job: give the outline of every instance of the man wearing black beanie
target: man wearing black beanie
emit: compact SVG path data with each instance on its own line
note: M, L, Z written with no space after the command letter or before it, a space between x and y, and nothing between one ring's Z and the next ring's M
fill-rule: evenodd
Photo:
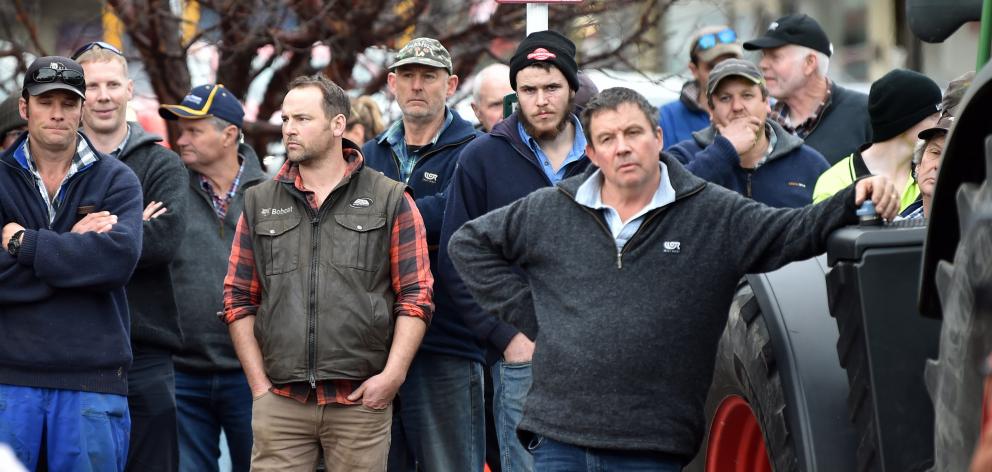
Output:
M461 314L465 323L486 345L488 362L492 363L494 393L493 408L503 470L528 471L533 469L533 459L516 435L516 428L523 414L523 404L531 383L530 361L534 350L534 332L524 332L482 310L475 302L448 258L447 244L452 234L465 222L520 199L536 190L554 185L564 178L579 174L587 168L589 161L585 154L586 142L580 122L574 113L575 92L581 87L575 59L576 47L568 38L552 30L530 34L518 47L510 62L510 84L518 96L519 109L495 125L490 134L481 136L467 145L461 154L448 191L439 253L440 279L446 290L435 290L436 310L452 309Z
M919 199L919 189L912 175L912 156L919 132L934 126L937 120L941 98L941 89L933 80L917 72L905 69L894 69L872 84L868 99L868 107L873 137L872 141L840 161L821 175L814 190L814 203L824 200L862 176L869 175L885 175L901 192L900 211Z

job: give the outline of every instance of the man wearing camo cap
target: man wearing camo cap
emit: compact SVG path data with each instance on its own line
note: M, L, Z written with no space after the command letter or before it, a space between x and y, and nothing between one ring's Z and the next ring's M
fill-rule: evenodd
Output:
M401 405L394 417L389 469L393 471L403 470L454 471L482 470L484 455L483 355L481 346L456 312L438 310L399 391ZM364 145L362 150L368 166L395 180L405 183L412 189L426 228L431 270L435 277L434 294L443 291L437 285L437 254L445 203L445 194L462 148L477 136L473 126L444 104L457 88L458 78L453 72L450 53L440 42L431 38L416 38L407 43L398 53L389 68L388 85L404 115L384 132Z

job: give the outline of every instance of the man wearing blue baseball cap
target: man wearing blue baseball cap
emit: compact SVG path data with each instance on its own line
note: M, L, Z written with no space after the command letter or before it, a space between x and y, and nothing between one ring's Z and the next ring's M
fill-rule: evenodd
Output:
M0 333L5 333L0 348L0 441L11 445L20 461L31 471L43 461L49 470L124 471L129 444L130 420L127 400L128 372L133 361L129 333L130 320L125 287L139 261L142 237L142 191L137 177L125 164L98 151L79 129L86 88L82 66L67 57L49 56L34 60L26 72L18 110L29 128L0 157L0 220L5 251L0 251Z
M185 189L187 204L187 229L172 265L172 274L183 338L179 352L174 355L180 471L201 471L218 470L220 431L224 431L234 471L248 471L253 442L251 426L252 395L226 326L218 321L216 314L223 305L222 288L237 223L241 216L245 191L266 179L253 149L240 141L244 113L240 102L222 84L195 86L179 105L161 105L159 112L166 120L177 120L181 133L177 141L177 150L188 169L189 183Z

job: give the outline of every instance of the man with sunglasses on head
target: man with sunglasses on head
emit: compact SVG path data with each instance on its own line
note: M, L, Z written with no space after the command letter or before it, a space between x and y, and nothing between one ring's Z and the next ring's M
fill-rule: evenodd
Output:
M159 144L161 137L146 133L138 123L128 122L125 116L133 91L133 82L129 79L127 60L117 48L103 41L84 45L72 57L82 66L86 79L86 98L82 111L83 131L100 152L115 157L133 170L141 182L144 200L142 253L139 264L126 288L131 318L131 341L134 360L128 376L128 398L132 424L127 466L129 470L154 471L177 471L179 454L176 413L175 378L172 354L180 349L182 336L170 272L170 264L179 248L185 227L185 189L189 179L177 154Z
M683 86L679 99L662 106L659 111L659 124L662 129L665 150L692 137L692 133L710 126L709 107L707 103L706 86L710 71L718 64L726 59L743 57L744 52L733 29L727 26L708 26L699 30L694 34L690 43L690 60L687 67L694 78L686 82Z
M777 99L770 116L786 129L803 139L805 143L820 152L830 164L835 164L863 144L871 141L871 128L867 106L868 97L864 94L841 87L826 77L833 46L816 20L804 14L784 16L771 23L764 36L743 43L745 50L761 50L762 57L759 63L770 94Z
M86 87L81 66L70 58L50 56L37 59L26 71L19 107L28 124L28 129L0 158L0 221L5 251L0 252L0 333L5 333L0 348L0 411L0 442L12 445L17 456L29 470L124 470L128 447L130 422L127 399L128 374L132 359L129 335L130 320L125 289L142 251L142 198L139 180L125 164L102 153L79 130Z

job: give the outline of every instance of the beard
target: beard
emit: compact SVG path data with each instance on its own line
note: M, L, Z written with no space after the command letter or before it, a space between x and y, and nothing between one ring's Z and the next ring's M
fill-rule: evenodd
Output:
M526 114L522 112L518 115L526 133L533 138L539 141L546 140L552 140L558 137L566 128L575 107L574 94L570 94L569 100L565 107L565 111L559 121L551 130L538 130L529 120Z

